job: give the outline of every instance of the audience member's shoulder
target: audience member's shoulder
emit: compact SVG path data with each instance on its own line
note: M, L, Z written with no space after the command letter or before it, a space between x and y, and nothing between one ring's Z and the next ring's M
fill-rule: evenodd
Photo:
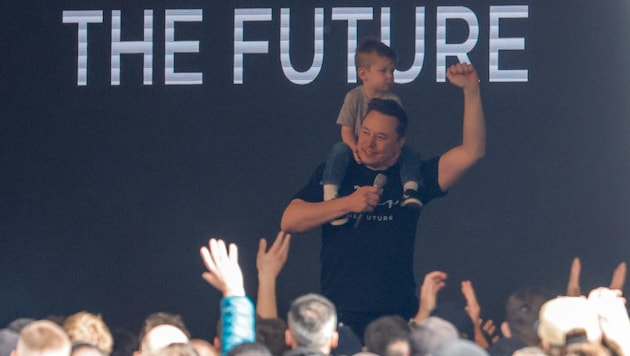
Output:
M7 328L5 329L0 329L0 356L10 356L12 351L16 348L19 336L17 332L16 332Z

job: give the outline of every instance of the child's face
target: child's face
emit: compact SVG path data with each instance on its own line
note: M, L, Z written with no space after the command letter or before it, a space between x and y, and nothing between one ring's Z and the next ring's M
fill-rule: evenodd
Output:
M376 56L371 61L369 68L361 68L359 74L364 86L375 92L382 93L390 91L394 83L394 77L395 63L388 58L384 57Z

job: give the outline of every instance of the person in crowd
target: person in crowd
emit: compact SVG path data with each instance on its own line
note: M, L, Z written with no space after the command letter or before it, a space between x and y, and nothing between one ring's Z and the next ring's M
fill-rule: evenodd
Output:
M442 344L448 341L459 339L459 332L453 324L439 317L431 316L416 323L412 323L412 332L410 336L410 350L412 356L425 356L432 355L437 348Z
M133 332L128 329L121 327L115 327L110 330L114 340L111 356L133 356L134 352L139 349L139 343L138 334Z
M97 315L84 311L69 316L64 320L63 328L68 335L73 345L73 353L80 351L81 348L89 350L91 345L93 346L104 355L110 355L113 347L113 337L108 327L100 315ZM82 347L74 347L78 344L82 344Z
M551 298L550 293L541 288L533 287L525 287L517 290L508 297L505 309L505 320L500 327L503 337L493 344L488 350L491 355L496 356L504 356L511 355L516 351L523 348L536 348L540 346L540 339L537 334L536 325L540 309L543 304Z
M259 240L259 246L257 254L256 263L258 274L258 293L256 301L256 313L257 317L256 328L256 341L265 345L274 356L279 356L289 349L284 340L284 333L287 326L285 321L279 318L276 294L276 281L279 274L283 268L288 257L291 235L281 230L269 248L267 248L267 240L263 238Z
M481 308L477 300L473 285L471 281L467 280L461 282L461 296L465 301L465 305L460 305L454 300L448 300L438 307L438 293L445 287L448 276L444 271L433 271L426 274L419 292L420 297L416 315L410 319L410 325L415 326L427 319L432 315L437 316L450 322L456 327L460 336L472 340L480 346L485 349L489 347L489 342L486 333L483 328L484 321L481 318ZM485 325L493 325L491 320Z
M190 333L186 327L180 315L163 312L159 312L149 315L144 321L143 326L139 334L139 350L134 354L137 356L146 356L146 354L153 353L167 346L172 343L188 343L190 338Z
M337 320L337 315L335 306L330 300L318 294L310 293L297 298L292 302L288 312L287 320L288 328L285 334L287 344L292 349L284 353L284 356L315 356L330 355L332 350L338 345Z
M561 296L552 299L543 304L539 313L539 320L537 332L541 340L541 345L544 352L551 356L556 356L563 355L567 350L567 345L587 344L592 345L601 344L602 334L598 321L598 317L596 312L592 305L588 302L587 298L582 296L578 297Z
M255 316L254 305L245 293L242 271L238 262L238 247L234 244L229 244L229 252L224 241L211 238L208 245L201 248L200 253L207 270L202 275L203 279L221 292L223 296L220 307L221 311L221 355L226 356L231 349L242 343L255 342Z
M322 226L321 275L321 292L333 302L338 309L340 321L349 326L360 336L368 323L382 315L398 314L407 319L417 311L413 270L413 253L420 210L402 208L402 183L399 175L400 167L398 163L401 151L406 141L407 116L403 109L393 100L371 99L357 142L358 155L363 163L349 162L346 176L339 190L339 198L324 201L320 184L324 166L320 165L306 186L295 195L283 213L281 224L281 230L293 233L302 232ZM464 118L462 143L443 154L422 163L422 174L425 187L419 194L425 205L434 198L442 197L471 167L485 155L485 126L478 75L474 67L464 62L448 67L447 77L451 83L464 90ZM332 226L328 222L348 214L354 223ZM384 185L382 176L386 176Z
M70 356L106 356L98 347L93 344L89 343L84 343L78 342L80 343L73 343L72 345L71 352Z
M281 230L277 235L272 245L267 250L267 241L263 238L259 240L259 246L257 254L256 263L258 274L258 293L256 303L256 312L262 319L271 318L278 318L276 291L276 281L278 276L287 260L290 245L291 235Z
M285 332L287 329L287 323L283 320L279 318L257 318L256 323L256 342L260 343L266 346L273 356L282 356L289 348L285 341Z
M442 344L433 351L432 356L488 356L487 351L475 343L469 340L458 338L458 339L447 341Z
M218 349L215 348L212 344L205 340L203 339L195 338L190 340L190 344L194 347L197 352L198 356L218 356L219 354Z
M273 356L267 346L261 343L257 342L247 342L238 345L231 349L227 356Z
M409 339L411 332L408 322L398 315L388 315L376 319L369 324L366 328L364 335L365 350L383 356L410 356L410 350Z
M189 342L187 343L172 343L156 351L150 353L150 356L201 356L197 352L196 348Z
M66 356L70 355L71 349L71 343L69 337L60 326L53 322L48 320L38 320L30 323L21 329L16 348L12 353L12 356Z
M19 336L19 332L6 328L2 328L4 329L0 329L0 356L10 356L12 351L15 350Z

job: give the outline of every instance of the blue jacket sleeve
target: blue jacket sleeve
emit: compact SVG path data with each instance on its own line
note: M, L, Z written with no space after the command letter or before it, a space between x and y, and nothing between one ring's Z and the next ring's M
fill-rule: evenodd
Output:
M246 296L229 296L222 299L220 306L222 322L223 323L221 340L222 346L222 355L226 356L229 351L234 347L242 343L251 342L255 342L255 313L254 306L250 299Z

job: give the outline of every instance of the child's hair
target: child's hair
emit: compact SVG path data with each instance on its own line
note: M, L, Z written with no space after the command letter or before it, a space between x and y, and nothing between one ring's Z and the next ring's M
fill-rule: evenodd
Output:
M356 49L355 54L355 66L357 69L361 67L365 67L366 68L370 66L370 62L372 55L376 55L380 57L385 57L396 63L397 57L394 51L388 46L382 42L377 39L372 37L368 37L363 40Z

